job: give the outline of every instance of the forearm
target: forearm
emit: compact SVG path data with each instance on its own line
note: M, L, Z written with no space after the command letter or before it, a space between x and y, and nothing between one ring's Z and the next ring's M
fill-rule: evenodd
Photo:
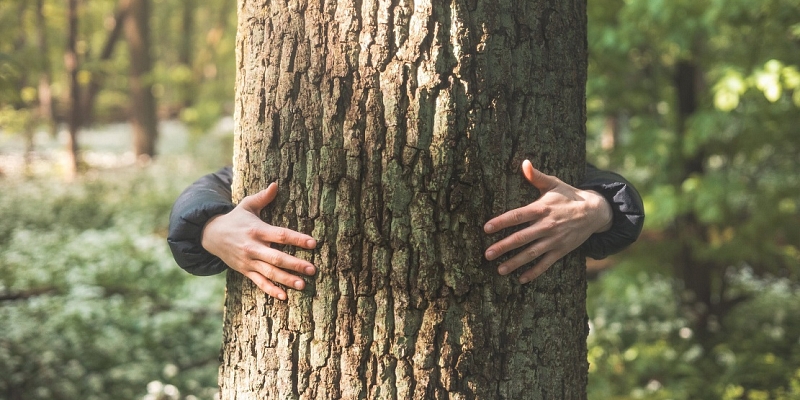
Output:
M587 256L597 259L601 259L622 250L637 240L642 229L644 221L644 209L641 197L636 189L626 179L615 173L598 169L591 164L587 164L586 174L583 182L577 186L579 189L591 191L598 193L606 200L613 214L610 229L595 233L586 240L581 248Z
M220 259L204 249L201 243L203 229L208 222L216 216L230 212L234 207L231 201L231 192L232 172L229 166L214 173L202 177L187 188L178 198L173 206L170 219L168 242L174 258L180 267L195 275L212 275L224 271L227 267Z

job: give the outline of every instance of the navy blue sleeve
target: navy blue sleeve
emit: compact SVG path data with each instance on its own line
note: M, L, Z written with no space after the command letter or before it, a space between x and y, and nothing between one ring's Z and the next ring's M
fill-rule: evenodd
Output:
M225 167L217 172L204 176L185 189L174 204L170 216L168 237L167 239L174 258L180 267L194 275L214 275L226 270L227 266L217 257L205 250L202 246L202 232L206 224L212 217L229 212L235 208L231 201L232 167Z
M594 259L601 259L618 252L622 250L637 240L642 230L644 222L644 209L641 197L635 188L621 176L615 173L598 169L588 162L584 180L578 187L579 189L596 191L602 195L611 206L613 213L612 227L608 231L593 234L581 247L585 255Z

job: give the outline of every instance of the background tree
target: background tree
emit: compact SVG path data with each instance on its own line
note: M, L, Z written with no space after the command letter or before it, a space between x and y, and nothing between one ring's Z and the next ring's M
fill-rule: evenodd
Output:
M514 2L421 2L393 4L384 1L263 4L246 0L239 2L239 24L234 197L238 200L277 180L282 188L267 218L272 223L312 234L320 241L315 252L299 252L320 270L304 292L292 292L287 303L272 301L243 275L229 273L221 379L222 398L509 398L586 398L585 267L577 253L567 257L533 283L522 287L514 277L496 275L496 264L485 261L482 254L490 242L481 227L488 218L530 202L535 195L519 174L522 159L531 158L535 165L574 183L584 171L584 89L586 73L585 3L556 1Z
M653 209L650 227L660 229L667 237L654 248L679 279L687 311L691 313L701 334L745 298L728 292L727 274L746 266L765 274L795 275L796 255L782 243L796 243L800 233L795 227L794 207L800 187L793 179L777 184L776 176L782 176L797 165L798 136L787 134L797 122L797 114L788 112L800 106L800 74L797 68L798 37L792 25L800 13L772 14L768 24L762 24L769 9L797 9L797 1L764 1L755 9L745 2L680 2L658 12L647 2L611 2L602 12L605 17L593 30L593 70L599 71L589 87L593 116L615 118L617 145L610 149L611 159L624 159L631 163L632 174L639 179ZM623 24L623 20L646 23ZM627 34L638 29L640 36ZM792 215L785 223L778 221Z
M131 122L133 130L134 153L139 157L150 158L155 155L158 132L158 118L156 112L156 100L153 94L153 87L151 75L152 67L150 36L150 0L123 0L124 6L128 11L124 21L125 27L124 31L130 55L130 69L129 82L130 86Z
M590 160L632 179L645 198L648 216L643 238L629 250L603 262L607 268L588 284L589 399L798 399L800 392L800 316L798 193L798 79L800 31L797 0L592 0L588 5L590 62L587 86L587 148ZM64 64L68 1L40 0L47 51L40 44L42 28L37 0L1 0L0 5L0 171L0 296L0 322L0 352L0 397L13 398L7 388L25 399L106 398L111 391L127 399L146 395L150 381L179 388L181 396L212 399L216 380L221 298L204 296L221 295L220 281L213 278L191 279L176 268L162 243L169 203L190 181L230 160L218 138L233 141L216 126L233 110L236 10L233 0L210 0L194 3L192 36L182 34L188 2L152 0L151 27L153 68L149 75L160 115L184 122L191 133L187 149L182 131L163 130L159 147L161 158L148 167L102 173L98 159L128 160L132 140L124 127L130 115L129 56L122 33L110 57L103 58L112 30L119 28L119 0L80 1L77 52L80 61L78 79L85 94L97 87L90 119L85 112L79 139L91 172L68 185L52 178L61 175L63 144L69 107L69 77ZM47 122L40 117L40 78L49 62L54 117L59 141L49 137ZM677 76L700 78L679 93L694 92L695 110L679 118ZM25 147L23 133L33 128L35 149L28 179L15 175ZM403 40L404 25L390 28L387 41ZM192 45L188 63L180 58L182 42ZM506 30L511 38L530 34L528 28ZM466 47L453 40L440 54ZM202 166L189 162L189 155L202 156ZM709 277L687 282L688 272ZM475 66L455 76L475 76ZM403 2L397 15L412 15ZM507 179L520 179L510 165ZM495 109L484 101L480 114ZM415 148L403 147L412 161ZM386 200L382 186L375 196ZM477 59L478 50L463 54ZM125 172L140 178L121 179ZM407 111L411 100L398 106Z
M75 13L74 58L68 50L70 2L58 0L38 0L34 2L10 0L0 8L0 30L6 40L0 40L1 67L0 82L4 89L0 101L0 126L5 134L27 134L33 147L33 133L43 128L53 132L60 125L64 131L70 132L70 118L74 119L72 140L78 151L80 131L89 127L127 120L146 111L137 105L147 104L147 96L160 104L153 107L148 125L153 129L158 114L170 117L178 117L197 133L210 131L232 108L232 83L235 72L233 46L235 7L230 0L216 0L193 5L161 0L149 1L149 14L139 15L136 33L160 39L149 43L146 53L152 56L148 67L143 56L133 56L127 51L116 51L121 46L127 46L124 30L130 0L77 1L73 6ZM66 59L77 60L74 74L68 71ZM72 118L73 102L71 93L76 95L74 113L80 118ZM146 86L134 91L136 81ZM142 47L128 49L141 53ZM52 110L52 119L48 117L48 110ZM131 97L138 92L139 100ZM145 144L152 139L146 137Z
M769 356L753 356L753 351L779 355L789 361L797 358L784 342L800 328L782 318L788 300L775 285L796 286L800 265L798 212L800 181L795 178L800 152L800 136L796 134L800 103L800 2L795 0L741 1L678 1L670 2L601 0L590 2L590 79L588 85L589 147L599 164L622 171L644 194L648 216L643 239L625 261L631 293L639 292L633 285L656 286L666 278L672 290L668 307L647 309L648 299L634 295L632 304L615 295L618 307L604 303L607 310L630 308L630 324L651 324L655 315L665 316L678 327L658 335L658 327L626 330L615 340L628 358L612 367L619 371L603 377L620 376L619 392L598 394L598 399L626 394L653 381L668 387L646 398L788 398L797 376L793 361L770 367ZM594 361L600 367L615 354L610 351ZM691 369L677 360L691 360ZM607 341L596 346L612 349ZM706 377L720 377L711 385ZM640 273L653 279L639 280ZM616 286L615 294L627 291Z
M69 77L69 97L70 109L68 117L68 133L67 148L69 156L67 168L69 169L68 175L71 179L77 174L79 161L78 130L81 124L80 93L81 93L79 79L79 58L77 49L79 16L78 11L79 4L78 0L68 0L67 13L67 21L68 30L64 60L66 71Z

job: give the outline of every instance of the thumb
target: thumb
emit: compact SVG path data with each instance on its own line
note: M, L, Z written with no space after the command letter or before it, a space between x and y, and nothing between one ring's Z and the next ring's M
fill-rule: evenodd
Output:
M531 162L527 159L522 162L522 171L527 181L543 193L553 189L558 185L559 181L557 178L543 173L533 167Z
M238 204L243 208L253 213L257 213L259 212L276 198L278 189L277 183L273 182L265 189L253 195L247 196Z

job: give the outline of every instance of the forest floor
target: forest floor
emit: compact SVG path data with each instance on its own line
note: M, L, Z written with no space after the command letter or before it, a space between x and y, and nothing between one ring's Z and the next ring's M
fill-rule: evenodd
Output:
M64 174L68 160L67 146L68 136L66 126L61 124L54 136L43 127L35 132L33 152L26 153L25 137L19 134L11 134L0 130L0 177L11 178L56 176ZM191 156L201 160L207 160L215 166L219 166L230 163L230 150L220 146L232 144L233 125L231 117L221 119L213 130L203 135L193 133L186 125L176 120L162 121L159 125L159 138L157 146L157 154L168 158L173 157ZM94 126L80 131L78 139L81 150L82 170L102 170L133 166L138 162L132 150L133 139L131 126L125 122Z

